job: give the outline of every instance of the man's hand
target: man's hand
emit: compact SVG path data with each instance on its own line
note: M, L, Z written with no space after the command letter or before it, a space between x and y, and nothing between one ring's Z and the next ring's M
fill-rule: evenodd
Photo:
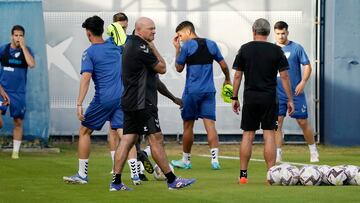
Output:
M173 44L176 49L180 49L180 40L178 36L176 35L173 39Z
M84 115L83 114L83 110L82 105L77 105L77 116L80 121L84 121L85 119Z
M240 109L240 104L239 100L233 100L232 102L232 106L233 112L237 114L238 115L239 115Z
M21 36L19 38L19 44L22 49L25 48L26 48L25 38Z
M0 90L0 94L3 99L2 105L4 106L8 106L10 103L10 99L6 92L1 88Z
M295 111L294 105L293 101L288 101L287 104L288 111L288 115L292 115Z
M231 85L232 85L231 80L226 80L225 78L223 85L223 86L228 84Z
M173 102L178 105L179 105L180 108L184 107L183 106L183 104L182 99L176 97L174 101Z
M302 80L296 87L295 90L295 95L297 96L301 94L302 93L303 93L306 83L306 82Z

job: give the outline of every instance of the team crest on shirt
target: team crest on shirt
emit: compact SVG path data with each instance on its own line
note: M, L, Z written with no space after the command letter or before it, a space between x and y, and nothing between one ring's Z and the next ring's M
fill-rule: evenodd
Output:
M288 60L291 54L291 52L285 52L284 55L285 55Z
M148 47L144 44L140 46L140 47L144 53L149 53L149 51Z
M19 52L17 52L14 54L15 58L18 58L19 57L21 53Z

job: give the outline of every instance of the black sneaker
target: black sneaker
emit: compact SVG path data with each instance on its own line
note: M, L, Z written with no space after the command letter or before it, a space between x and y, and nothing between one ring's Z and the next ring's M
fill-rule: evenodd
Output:
M145 170L146 171L151 174L154 172L153 166L149 159L148 158L148 157L144 151L138 151L137 154L137 159L142 162Z
M139 174L139 177L141 181L149 181L147 177L143 174Z

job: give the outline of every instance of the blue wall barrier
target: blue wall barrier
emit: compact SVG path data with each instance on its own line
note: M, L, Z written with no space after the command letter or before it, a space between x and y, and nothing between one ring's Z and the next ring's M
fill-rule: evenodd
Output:
M42 1L39 0L35 1L23 1L0 0L0 44L10 43L11 30L12 26L17 24L22 25L25 29L25 37L27 46L31 47L35 55L36 64L35 68L28 71L27 84L27 93L26 98L27 108L24 123L24 133L25 139L34 139L36 138L46 142L49 136L48 130L49 128L49 95L48 74L45 41L45 32L43 14ZM7 136L12 134L13 123L12 118L9 117L8 111L4 117L3 115L4 126L0 131L0 136Z

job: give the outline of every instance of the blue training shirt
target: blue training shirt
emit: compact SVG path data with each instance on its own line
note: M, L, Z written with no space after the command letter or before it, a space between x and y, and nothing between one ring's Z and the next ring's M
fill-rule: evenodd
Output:
M28 67L2 67L0 63L1 68L0 75L0 82L2 86L6 92L24 93L26 92L26 88L27 72ZM9 51L11 57L15 58L19 58L21 56L19 56L21 52L21 48L17 48L13 49L10 45ZM6 55L5 50L8 44L6 44L0 47L0 59L5 53ZM34 57L33 51L32 51L30 47L27 47L31 55Z
M305 65L310 64L310 62L306 53L304 49L301 45L296 43L292 41L289 41L289 42L286 46L282 47L282 49L288 61L289 65L289 69L288 71L290 78L292 92L294 93L295 91L296 86L301 82L302 78L301 65ZM278 84L279 96L283 96L286 97L286 95L281 82L279 78L278 79Z
M114 45L111 39L107 39L104 43L98 44L94 44L84 51L82 57L81 70L81 74L85 72L92 73L92 79L94 83L95 87L95 95L94 97L95 101L102 103L119 99L120 100L123 89L121 76L122 70L122 50L119 46Z
M216 92L214 84L213 73L213 64L203 64L199 65L186 65L186 82L184 92L187 93L199 93ZM185 65L187 57L191 56L193 54L197 51L198 47L198 43L193 39L185 42L181 48L179 55L176 59L176 63L180 65ZM224 59L220 52L220 51L216 43L212 40L206 39L206 44L209 51L213 56L218 63Z

